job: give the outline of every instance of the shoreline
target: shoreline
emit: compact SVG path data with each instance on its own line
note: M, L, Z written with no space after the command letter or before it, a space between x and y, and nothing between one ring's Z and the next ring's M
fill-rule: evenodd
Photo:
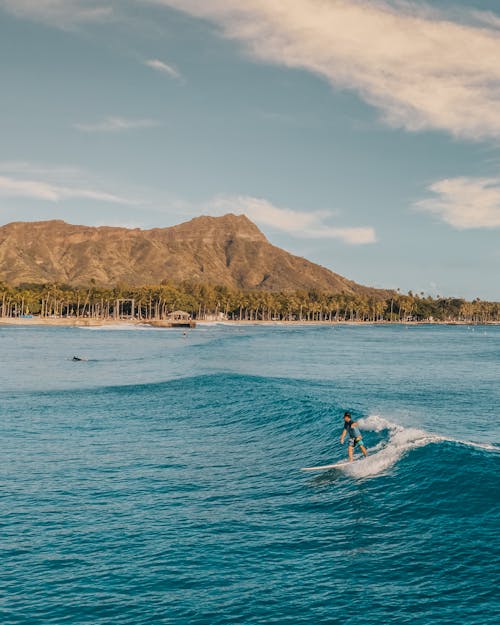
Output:
M461 321L353 321L317 321L295 320L291 321L283 320L278 321L256 320L203 320L199 321L195 320L196 325L211 326L215 325L236 326L354 326L427 326L431 325L482 326L499 326L500 322L485 322L481 323ZM18 318L0 317L0 326L50 326L73 327L90 327L129 326L133 328L137 326L168 329L179 329L179 327L168 327L157 320L107 319L57 318L42 318L38 317L26 318Z

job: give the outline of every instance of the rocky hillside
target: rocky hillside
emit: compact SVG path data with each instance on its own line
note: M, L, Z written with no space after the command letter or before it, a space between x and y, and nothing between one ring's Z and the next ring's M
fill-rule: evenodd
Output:
M59 220L36 222L16 222L0 227L0 281L11 284L59 282L74 285L87 285L93 280L99 286L111 286L118 283L136 286L161 283L166 280L195 280L236 288L277 290L314 288L336 292L386 294L357 284L322 267L272 245L254 223L244 216L227 215L220 217L202 216L176 226L146 230L111 227L92 227L68 224Z

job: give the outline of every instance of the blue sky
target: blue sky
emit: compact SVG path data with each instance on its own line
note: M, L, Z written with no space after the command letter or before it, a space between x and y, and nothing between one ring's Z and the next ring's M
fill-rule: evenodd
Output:
M0 0L0 73L1 77L0 156L0 222L59 218L72 223L148 228L169 226L202 214L246 213L273 243L363 284L441 295L500 300L500 9L497 0L407 2L399 0L84 0Z

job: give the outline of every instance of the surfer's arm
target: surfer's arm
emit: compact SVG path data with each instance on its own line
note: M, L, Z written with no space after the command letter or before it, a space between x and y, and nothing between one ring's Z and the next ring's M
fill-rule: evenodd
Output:
M340 437L340 441L342 445L343 444L347 431L347 430L348 429L344 428Z

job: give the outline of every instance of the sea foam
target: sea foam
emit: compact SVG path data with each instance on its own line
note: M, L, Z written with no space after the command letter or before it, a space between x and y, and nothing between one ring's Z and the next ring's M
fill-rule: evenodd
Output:
M389 438L370 449L368 457L360 462L349 464L342 468L345 472L355 477L372 477L382 474L396 464L401 457L410 450L443 440L443 438L416 428L407 428L391 422L378 415L372 415L359 421L361 429L365 431L381 432L387 430L389 434Z
M414 449L439 442L449 442L469 447L483 449L489 451L500 452L498 448L493 445L451 438L427 432L417 428L407 428L390 421L379 415L371 415L358 421L362 430L379 433L385 431L389 434L388 439L380 442L369 450L369 456L361 462L350 463L341 468L347 473L355 477L375 477L385 472L395 465L403 455Z

